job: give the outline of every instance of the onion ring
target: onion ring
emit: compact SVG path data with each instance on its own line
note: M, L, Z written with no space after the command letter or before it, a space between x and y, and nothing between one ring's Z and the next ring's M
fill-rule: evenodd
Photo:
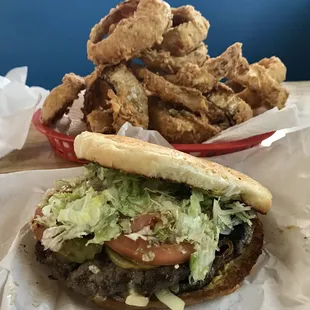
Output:
M139 56L142 51L153 46L155 43L159 44L162 42L164 32L170 27L172 16L170 8L164 1L158 0L140 0L133 15L131 17L131 8L128 13L122 20L123 15L120 13L120 20L113 29L112 33L105 39L102 38L107 35L113 23L107 21L108 17L100 21L93 29L87 44L88 58L93 61L96 65L101 64L118 64L123 60L127 60ZM135 8L137 2L135 0L130 7ZM117 16L116 12L121 12L121 9L116 9L113 14ZM112 11L111 20L115 22ZM129 1L125 4L131 5Z
M253 112L250 106L244 101L235 94L229 87L222 83L218 83L212 91L206 95L207 99L218 107L226 113L232 121L233 125L239 124L248 120L253 117Z
M266 69L266 73L272 78L279 83L283 82L286 78L286 74L287 70L286 67L278 57L272 56L274 57L269 58L265 58L259 61L257 64L262 66ZM256 109L264 105L264 101L261 97L260 93L259 93L248 88L247 88L242 91L239 92L238 96L248 103L253 109ZM267 106L271 106L268 103Z
M184 110L176 110L174 109L166 103L159 102L152 97L149 102L150 128L157 131L170 143L201 143L216 135L221 131L220 127L216 125L214 126L210 124L208 118L203 114L199 116Z
M233 74L227 77L231 80L238 83L254 92L260 96L261 100L261 105L265 105L270 107L274 107L276 106L280 109L284 107L289 94L287 90L283 87L274 79L268 74L268 70L259 64L255 63L250 66L250 70L242 74L238 73ZM242 97L246 100L248 99Z
M148 70L144 68L140 69L136 69L136 73L139 78L143 80L144 87L153 94L159 96L162 100L180 105L182 105L190 110L194 112L199 112L206 113L209 111L208 106L206 99L201 92L195 89L180 86L172 84L163 77L155 74Z
M60 119L64 115L67 110L73 103L75 99L78 99L78 96L81 90L85 89L85 79L73 73L69 73L64 76L62 80L63 83L52 90L44 102L41 113L41 120L44 125L50 125Z
M202 92L207 92L213 89L213 88L219 80L235 73L235 71L242 72L249 70L249 65L242 56L242 43L236 43L228 47L220 56L213 58L207 60L202 67L198 67L197 65L189 64L180 69L176 75L166 75L165 78L171 82L175 84L183 86L196 88Z
M105 35L112 31L113 28L123 19L131 17L137 9L140 0L128 0L121 3L115 8L111 9L108 15L101 19L100 22L93 27L90 34L90 40L95 43L100 41Z
M145 128L148 128L149 119L148 114L148 99L145 90L134 75L125 65L122 64L115 67L106 67L101 76L114 88L108 89L108 94L109 102L113 111L113 127L116 133L125 122L129 122L134 126Z
M207 38L208 31L210 26L209 22L192 6L188 5L173 9L172 10L174 27L168 30L163 36L163 41L158 48L169 51L173 55L178 56L182 56L197 48L198 45Z
M112 128L113 120L112 110L107 110L95 109L89 114L88 114L86 118L87 122L87 127L93 132L106 134L110 134L115 133L113 126Z
M173 56L169 51L152 49L145 50L142 54L141 59L145 64L148 68L161 71L172 74L176 73L187 64L193 64L201 67L205 62L208 58L208 51L207 46L202 42L196 49L183 56Z
M278 57L273 56L270 58L266 58L262 59L257 63L265 68L266 68L268 74L279 83L282 83L286 78L287 69L285 65L283 63Z
M200 67L197 65L188 63L182 68L174 75L164 75L165 79L176 85L181 85L179 86L194 88L202 92L206 92L210 90L215 86L218 81L219 80L206 70L205 67Z
M266 73L272 78L279 83L283 82L286 78L286 74L287 70L286 67L281 60L277 57L274 56L270 58L265 58L259 61L257 64L262 66L266 69ZM238 96L245 101L254 109L261 107L264 103L264 101L261 97L260 93L257 92L248 88L245 88L241 85L233 81L229 81L225 84L233 89L235 93L238 93ZM252 64L250 67L254 65Z
M87 115L88 115L93 111L98 109L101 110L107 110L111 107L108 101L108 90L112 88L111 87L107 82L100 78L100 76L95 76L91 81L92 76L91 78L88 79L87 84L86 90L84 96L84 104L82 110L82 111L84 115L84 120L86 119Z

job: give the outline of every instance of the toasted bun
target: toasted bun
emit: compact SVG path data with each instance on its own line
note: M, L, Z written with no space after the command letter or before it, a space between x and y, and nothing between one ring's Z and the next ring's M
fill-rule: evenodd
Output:
M254 229L252 240L250 244L246 248L241 255L226 265L222 273L221 277L217 277L206 287L200 290L189 292L179 295L179 297L183 299L186 305L194 305L233 293L235 291L241 286L244 279L251 271L262 251L264 235L263 231L263 227L260 221L257 219L253 221ZM167 307L157 300L151 300L147 307L143 308L139 308L125 304L123 301L118 301L108 298L104 300L95 298L91 300L104 309L109 310L121 309L124 310L151 309L164 309Z
M74 142L75 153L78 158L97 163L104 167L118 169L128 173L137 174L152 178L160 178L180 183L184 183L190 186L205 190L218 191L223 192L232 190L240 194L243 201L259 212L266 213L271 208L272 200L272 196L269 190L256 181L241 173L213 162L199 158L171 149L132 138L112 135L106 135L88 132L84 132L77 136Z

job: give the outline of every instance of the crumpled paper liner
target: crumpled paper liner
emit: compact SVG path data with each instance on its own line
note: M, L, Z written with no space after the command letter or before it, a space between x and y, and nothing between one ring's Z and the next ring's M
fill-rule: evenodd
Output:
M282 139L274 143L268 148L258 147L232 154L214 157L213 160L241 171L251 176L269 188L273 195L273 207L267 215L261 216L265 231L265 243L264 252L254 269L241 288L231 295L188 308L192 310L214 309L225 310L310 310L310 304L310 217L310 153L304 153L303 142L309 150L310 141L303 138L310 136L310 128L288 134ZM2 294L0 305L1 310L68 310L97 309L84 303L81 298L69 292L60 283L48 279L49 270L36 261L33 252L35 241L25 224L34 212L36 205L45 190L53 185L53 180L68 177L74 177L82 172L82 168L24 172L4 175L0 175L0 261L0 290Z
M0 158L1 158L15 149L21 149L26 140L34 111L42 106L45 99L49 92L41 87L29 87L26 85L27 71L28 71L27 67L19 67L21 68L16 68L8 72L5 77L0 76Z

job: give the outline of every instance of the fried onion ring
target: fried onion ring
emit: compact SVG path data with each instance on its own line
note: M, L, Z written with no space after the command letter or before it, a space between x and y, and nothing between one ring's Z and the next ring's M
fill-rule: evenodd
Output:
M44 125L50 125L54 123L62 117L67 110L73 103L75 99L78 99L78 96L81 90L85 89L85 80L81 77L73 73L69 73L64 76L62 80L62 84L53 89L48 96L45 101L42 108L41 115L41 120Z
M260 65L264 67L269 75L279 83L281 83L286 80L287 69L285 65L283 63L278 57L273 56L270 58L266 58L262 59L257 63Z
M200 67L197 65L188 63L182 68L174 75L164 75L165 79L174 84L177 85L196 89L202 92L206 92L212 89L219 80L206 70L205 67Z
M250 65L250 70L242 74L239 73L228 76L229 79L243 86L256 93L261 98L260 104L261 106L265 105L269 107L276 107L276 106L280 109L284 107L289 94L287 90L283 87L274 79L268 74L268 70L262 66L257 63ZM239 96L248 102L244 94L239 94Z
M159 70L167 73L174 74L178 72L182 68L188 64L193 64L201 67L205 62L208 58L208 51L207 46L202 42L196 49L183 56L173 56L170 52L162 50L151 49L145 50L142 54L141 59L149 69Z
M264 58L262 59L257 63L265 68L267 73L274 79L279 83L282 83L286 78L287 69L283 62L277 57L273 56L270 58ZM238 93L244 90L245 88L241 85L235 82L231 81L227 81L225 84L233 89L235 93Z
M222 83L218 83L214 89L207 95L207 99L218 107L226 113L232 121L232 125L239 124L248 120L253 117L253 112L250 106L244 101L235 94L229 87Z
M113 117L112 110L106 110L96 109L91 112L91 113L87 115L87 123L88 129L92 131L93 132L106 134L110 134L115 133L115 131L112 125L113 123Z
M140 0L128 0L121 3L115 8L111 9L108 15L101 19L100 22L93 27L90 34L90 40L93 42L98 42L107 34L113 32L112 29L122 20L133 16L134 12L136 11Z
M249 65L242 56L242 43L236 43L232 45L218 57L208 59L202 67L192 64L188 64L179 70L176 75L166 75L165 78L171 82L175 84L183 86L196 88L202 92L207 92L213 89L213 88L219 80L230 75L235 74L236 71L240 72L240 71L244 72L249 70Z
M277 57L274 56L270 58L265 58L259 61L258 64L259 65L263 66L266 70L266 72L268 75L279 83L281 83L286 79L286 75L287 69L286 67L281 60ZM261 97L259 93L248 88L246 88L238 94L238 96L248 103L250 104L253 109L256 109L264 105L264 101Z
M214 126L210 124L208 118L202 114L201 116L197 116L194 114L185 110L176 110L174 109L166 103L157 102L158 98L152 97L149 102L150 128L159 132L169 143L201 143L218 134L221 130L219 126Z
M87 44L88 58L93 61L96 65L101 64L118 64L123 60L127 60L139 56L142 51L153 46L155 43L159 44L162 42L164 33L171 25L172 16L170 8L167 3L161 0L140 0L137 6L137 1L130 2L125 2L123 5L129 12L124 9L119 7L114 10L109 21L109 15L100 21L92 30ZM112 25L113 31L108 37L103 39L103 37L109 33ZM132 16L132 10L136 7ZM113 21L120 21L114 24Z
M172 84L163 77L153 73L147 69L143 68L139 68L135 70L138 77L143 80L144 87L153 94L160 97L162 100L184 106L186 108L194 112L199 112L206 113L209 111L208 106L206 99L201 92L195 89L180 86Z
M208 31L210 26L209 22L202 16L200 12L196 11L194 7L189 5L188 5L173 9L172 8L173 20L173 27L166 32L163 36L163 40L158 49L162 49L168 51L173 55L178 56L183 56L195 49L196 49L199 44L207 38Z
M88 86L87 84L86 90L84 96L84 105L82 109L84 116L84 121L86 117L86 116L92 112L94 110L106 110L110 108L110 105L108 101L108 91L112 87L105 81L98 76L96 76L91 82L90 78L87 82Z
M113 116L111 106L108 100L108 92L111 87L107 82L100 78L100 73L102 68L97 68L92 74L85 78L87 86L84 96L84 105L82 109L88 130L95 132L109 134L115 132L112 126L113 120Z
M116 133L125 122L129 122L134 126L145 128L148 128L149 121L148 112L148 99L145 90L134 75L125 65L122 64L115 67L109 67L104 69L102 76L113 88L108 90L108 94L109 102L113 111L113 127Z
M287 70L286 67L281 60L277 57L274 56L270 58L265 58L259 61L257 64L262 66L265 68L268 75L279 83L283 82L286 78L286 74ZM248 88L245 88L241 85L233 81L229 81L225 84L233 89L235 93L238 93L238 96L245 101L254 109L261 107L264 103L264 102L260 95L257 91L252 90Z

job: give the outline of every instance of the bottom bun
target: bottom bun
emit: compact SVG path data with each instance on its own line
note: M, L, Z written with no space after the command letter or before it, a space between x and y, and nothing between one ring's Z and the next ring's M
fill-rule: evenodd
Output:
M216 276L210 284L204 288L199 290L178 295L187 305L194 305L233 293L235 291L241 286L244 279L251 271L262 251L264 235L262 223L257 219L252 221L254 226L254 230L251 243L246 247L241 255L226 265L220 273L220 274ZM107 310L113 310L120 309L124 310L151 309L168 309L165 305L156 300L151 300L147 307L142 308L128 305L123 302L108 298L104 300L101 298L91 300L101 307Z

